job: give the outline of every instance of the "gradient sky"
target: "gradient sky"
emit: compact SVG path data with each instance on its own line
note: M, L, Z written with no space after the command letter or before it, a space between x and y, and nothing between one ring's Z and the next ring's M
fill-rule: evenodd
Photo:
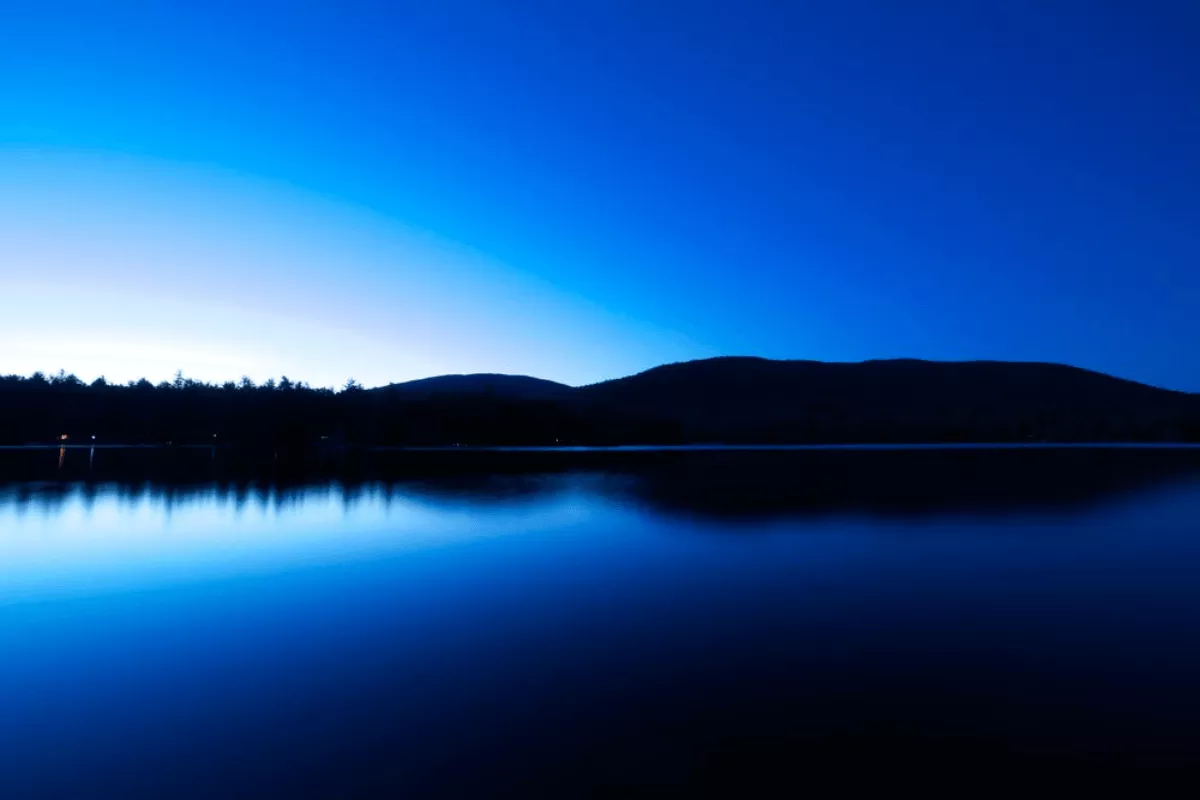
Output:
M66 369L86 378L168 377L176 368L208 380L285 375L325 386L353 377L370 385L446 372L502 370L582 384L681 359L727 354L842 360L893 357L1059 360L1177 388L1200 389L1200 5L1194 2L727 2L452 0L441 2L178 2L2 0L0 18L0 373Z

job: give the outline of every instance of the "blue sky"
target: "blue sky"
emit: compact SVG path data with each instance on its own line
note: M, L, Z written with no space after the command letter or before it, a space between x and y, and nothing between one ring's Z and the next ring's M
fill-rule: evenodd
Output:
M0 13L0 291L0 373L66 368L86 377L167 377L177 367L208 380L280 374L332 386L353 375L368 385L459 370L521 372L581 384L680 359L728 354L843 360L890 357L1060 360L1168 386L1199 390L1200 187L1200 8L1193 3L1017 2L794 3L532 2L71 2L8 0Z

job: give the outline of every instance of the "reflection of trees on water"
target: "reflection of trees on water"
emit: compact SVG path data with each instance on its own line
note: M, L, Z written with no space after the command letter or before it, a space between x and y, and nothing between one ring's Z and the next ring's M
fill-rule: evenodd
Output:
M1199 479L1200 450L1079 450L821 451L758 453L715 452L583 453L370 453L320 460L247 459L209 451L69 451L0 452L0 504L21 512L53 513L74 501L89 509L101 498L126 506L150 504L174 511L197 505L302 513L306 504L340 503L348 512L362 504L389 506L402 500L451 509L486 509L501 506L533 506L571 492L599 500L666 514L725 519L788 517L842 513L899 516L946 513L1006 514L1033 511L1077 510L1143 490Z

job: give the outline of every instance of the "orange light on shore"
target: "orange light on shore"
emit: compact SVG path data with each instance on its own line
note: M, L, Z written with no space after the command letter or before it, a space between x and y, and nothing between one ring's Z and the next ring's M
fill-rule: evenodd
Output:
M59 436L60 441L66 441L70 438L67 434L63 434Z

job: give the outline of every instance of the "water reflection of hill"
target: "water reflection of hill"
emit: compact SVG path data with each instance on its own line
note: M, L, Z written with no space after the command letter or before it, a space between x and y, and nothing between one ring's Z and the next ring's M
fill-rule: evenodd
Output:
M539 502L565 491L585 491L661 513L719 519L763 519L843 513L901 517L953 513L992 515L1033 511L1080 510L1138 492L1186 481L1200 481L1200 450L1110 448L1058 449L846 450L767 452L714 451L710 452L377 452L297 459L251 456L217 450L33 450L0 452L0 502L51 509L73 494L87 499L101 493L134 500L148 496L170 505L218 495L236 503L295 504L317 493L336 492L348 504L369 495L388 500L398 496L435 503L468 507Z
M1200 451L1177 451L1085 449L1005 450L848 451L766 454L756 457L752 467L720 454L645 473L631 486L635 496L661 510L690 515L725 517L760 517L854 513L896 517L954 513L992 515L1038 511L1076 511L1180 481L1200 479Z

